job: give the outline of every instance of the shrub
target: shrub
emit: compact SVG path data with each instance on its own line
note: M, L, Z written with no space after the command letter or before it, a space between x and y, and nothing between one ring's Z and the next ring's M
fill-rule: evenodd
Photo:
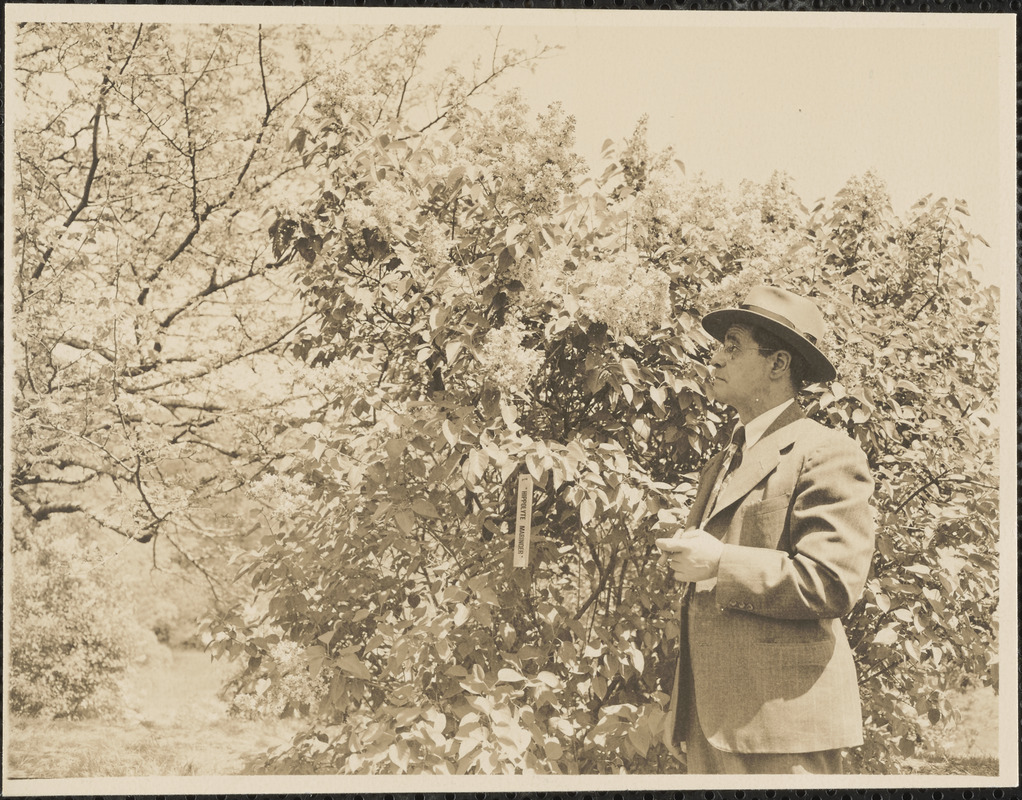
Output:
M612 162L598 182L576 186L572 159L532 139L524 115L491 142L485 124L416 136L393 130L315 162L325 191L294 219L282 215L271 228L276 254L305 262L299 284L321 317L300 333L293 352L313 371L354 360L377 377L357 392L340 391L304 425L307 443L278 464L283 490L266 507L287 508L249 566L251 586L267 600L268 615L257 621L227 613L212 630L222 651L258 660L268 645L255 626L271 622L304 647L311 669L330 673L330 687L311 729L269 763L271 770L325 772L661 772L681 769L659 746L678 638L676 589L654 565L658 511L687 506L700 464L718 447L729 416L702 392L708 343L697 322L705 311L736 303L754 283L770 282L817 298L833 323L824 348L836 357L841 380L806 392L807 413L861 442L877 479L878 547L865 593L848 622L863 694L866 743L853 757L857 772L891 772L950 711L945 694L966 675L992 683L996 603L996 487L988 482L996 444L996 292L978 286L968 270L970 243L964 203L924 199L902 220L892 213L882 181L866 174L810 213L779 176L763 187L746 184L737 203L721 190L661 168L640 179ZM518 163L563 164L561 178L538 204L507 188L503 159L510 148ZM511 567L516 478L528 474L534 479L533 542L528 571ZM331 140L332 120L304 141ZM563 120L558 147L570 148L570 120ZM433 240L442 225L447 246Z
M250 658L246 665L228 680L220 696L229 702L228 712L232 715L250 719L304 716L319 705L329 688L328 674L324 670L313 674L308 661L304 656L304 645L280 639L278 634L270 634L265 655Z
M10 565L12 575L10 605L10 707L13 712L37 716L80 718L115 709L122 698L120 682L141 647L145 631L134 621L121 577L103 562L99 548L82 543L75 533L62 533L48 536L40 529L27 547L14 553Z

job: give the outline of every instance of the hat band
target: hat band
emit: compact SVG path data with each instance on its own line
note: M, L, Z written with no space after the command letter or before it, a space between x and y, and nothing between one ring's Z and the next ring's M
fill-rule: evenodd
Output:
M793 323L787 318L760 306L746 304L742 304L740 308L753 312L779 323L783 325L807 340L815 347L818 338L806 332L799 331Z

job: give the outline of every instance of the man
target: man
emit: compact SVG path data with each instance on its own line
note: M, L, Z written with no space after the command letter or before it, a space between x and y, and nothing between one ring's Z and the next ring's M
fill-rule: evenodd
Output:
M847 436L806 419L794 399L803 384L833 380L836 370L817 346L824 336L824 317L812 301L774 287L754 288L740 308L711 312L701 323L721 343L712 359L711 393L716 401L733 407L739 416L730 446L707 463L683 533L656 541L683 587L680 652L666 736L672 751L684 741L689 773L840 773L842 749L862 744L862 718L855 667L840 617L848 613L861 595L873 553L874 525L869 502L874 486L863 451Z

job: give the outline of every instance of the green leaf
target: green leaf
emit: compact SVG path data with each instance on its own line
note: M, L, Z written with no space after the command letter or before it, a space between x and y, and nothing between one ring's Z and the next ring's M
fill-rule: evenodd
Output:
M464 344L460 341L456 340L447 343L445 346L445 357L448 364L453 364L458 355L462 351Z
M498 672L498 680L511 683L522 682L526 680L525 676L513 669L509 668L501 668Z
M334 660L334 663L343 670L355 677L364 680L370 680L372 675L360 660L354 655L349 654L340 656Z
M460 425L456 426L452 424L450 420L444 420L441 426L442 432L446 440L452 447L458 444L460 440L461 429Z
M596 504L594 500L590 498L585 498L581 503L579 508L581 524L585 526L589 524L594 518L596 510Z
M483 475L488 464L489 458L483 449L474 449L469 453L468 460L469 470L474 482L479 480Z
M412 509L417 515L433 519L439 518L439 514L433 503L424 498L418 498L412 502Z
M638 365L632 358L625 358L620 362L624 376L632 385L639 385L642 383Z
M501 401L499 405L502 418L507 426L510 428L514 425L518 417L518 411L514 404L509 402Z
M539 484L543 482L543 476L544 470L539 457L535 454L529 454L526 458L526 465L530 474L536 483Z
M394 517L396 523L400 531L406 535L411 535L415 528L414 517L410 512L403 510L396 513Z
M639 754L644 758L646 757L651 743L651 735L649 729L644 725L638 725L629 727L627 736L629 741Z

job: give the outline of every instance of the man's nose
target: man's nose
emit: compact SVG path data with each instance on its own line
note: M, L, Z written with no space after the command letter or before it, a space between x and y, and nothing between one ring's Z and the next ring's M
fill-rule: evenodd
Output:
M715 368L719 368L724 365L724 361L722 349L718 347L713 350L709 363L709 365Z

